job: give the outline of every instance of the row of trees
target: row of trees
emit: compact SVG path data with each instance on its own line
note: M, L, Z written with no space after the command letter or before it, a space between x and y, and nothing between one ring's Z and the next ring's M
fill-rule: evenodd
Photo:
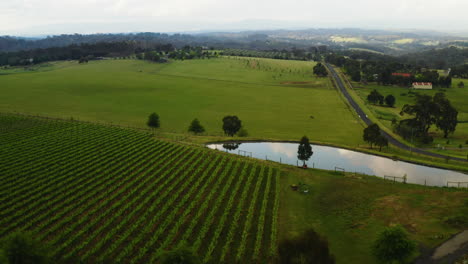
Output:
M223 123L222 128L225 134L229 136L233 136L237 134L238 136L243 137L248 136L248 132L242 126L242 121L238 117L234 115L235 116L225 116L222 120ZM188 131L193 133L197 135L205 132L205 129L196 117L190 124L188 128ZM160 118L157 113L153 113L149 115L147 122L147 126L153 129L160 128Z
M367 96L367 99L370 103L384 105L384 101L387 106L392 107L394 106L396 102L396 98L391 94L390 94L386 96L385 97L381 94L375 89Z
M23 51L0 53L0 66L10 65L11 66L23 66L51 61L64 60L84 60L82 59L91 60L100 57L127 57L136 54L140 54L149 51L166 52L166 53L174 51L176 49L170 44L156 44L149 46L143 43L131 41L125 42L103 42L91 44L83 44L77 45L75 44L63 47L59 47L43 49L38 49Z
M147 60L157 62L164 62L170 59L182 60L206 58L217 57L218 53L214 51L206 50L201 47L194 47L187 45L180 49L163 50L159 49L155 50L147 51L143 53L137 53L136 55L137 59Z
M447 76L441 76L438 71L431 70L411 64L404 63L401 59L384 55L362 56L362 53L354 53L350 56L345 56L334 53L326 55L325 60L330 63L343 68L353 81L360 82L377 82L384 85L390 85L409 86L414 82L431 82L434 86L450 88L452 84L452 76L453 72ZM409 76L400 75L398 74L394 75L393 73L408 73Z

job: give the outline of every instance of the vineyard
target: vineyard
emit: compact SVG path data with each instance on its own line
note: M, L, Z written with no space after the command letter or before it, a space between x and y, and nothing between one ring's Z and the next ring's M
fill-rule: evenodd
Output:
M11 115L0 115L0 239L17 230L31 231L37 239L49 243L54 258L68 263L72 262L95 263L106 261L113 263L156 263L161 252L185 243L192 247L205 263L248 263L261 262L276 255L279 181L279 170L264 164L198 147L189 146L153 139L148 133L115 127L69 121L49 120Z

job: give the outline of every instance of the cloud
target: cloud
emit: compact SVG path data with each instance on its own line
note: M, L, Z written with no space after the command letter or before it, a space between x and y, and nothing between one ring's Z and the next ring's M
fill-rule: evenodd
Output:
M264 25L253 21L271 21L284 22L285 27L292 25L303 28L322 27L366 27L397 28L462 29L468 24L468 16L464 15L468 7L468 1L456 0L397 0L393 1L373 0L358 0L354 1L336 0L321 1L315 0L252 0L200 0L196 1L184 0L22 0L6 0L0 2L0 33L29 33L42 34L54 27L67 33L92 33L99 30L111 32L120 32L128 30L170 32L196 29L226 29L244 21L251 21L244 29L252 29ZM97 26L90 29L90 24Z

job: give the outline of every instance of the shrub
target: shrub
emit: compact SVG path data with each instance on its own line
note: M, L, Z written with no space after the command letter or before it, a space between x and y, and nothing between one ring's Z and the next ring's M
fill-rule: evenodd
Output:
M372 252L375 257L379 262L384 263L402 262L412 255L415 250L416 246L414 242L410 240L406 231L403 227L399 226L393 226L395 227L390 227L381 232L372 247Z

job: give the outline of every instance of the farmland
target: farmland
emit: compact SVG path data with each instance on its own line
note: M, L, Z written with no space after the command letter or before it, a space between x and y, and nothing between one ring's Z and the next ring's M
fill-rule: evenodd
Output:
M190 244L206 263L234 263L254 259L265 259L275 255L277 236L277 217L279 202L279 170L273 167L201 148L152 139L149 133L77 122L56 121L7 115L0 115L0 169L2 173L0 188L0 238L16 230L30 231L40 240L50 244L55 259L72 263L81 260L89 264L111 259L115 263L154 263L162 251L184 243Z
M391 129L391 119L399 120L407 117L401 117L399 113L405 104L413 104L415 99L416 93L425 94L432 96L436 93L440 92L444 92L453 105L458 111L458 118L459 122L457 126L454 134L450 134L447 139L443 138L443 132L438 130L433 126L430 131L434 137L434 141L433 145L428 147L435 149L437 145L444 146L446 151L438 150L437 151L464 158L466 158L467 149L466 140L468 137L468 105L465 101L468 96L468 88L458 88L457 85L460 81L467 81L460 79L454 79L452 87L443 89L437 88L430 90L423 90L415 91L404 87L390 86L382 86L374 84L364 85L356 83L353 84L354 90L361 99L377 118L381 120L379 121ZM375 89L385 96L391 94L396 97L396 103L394 108L383 106L373 105L366 102L367 95L374 89ZM462 148L459 147L461 144Z
M362 142L361 137L362 127L343 102L327 78L317 78L312 75L313 62L229 57L199 60L173 61L169 63L159 64L135 60L113 60L93 61L88 64L79 64L75 62L57 62L33 71L5 70L6 75L0 75L0 83L3 94L9 100L0 100L0 111L5 112L13 111L59 117L143 127L150 112L157 112L161 117L161 132L185 133L191 120L198 118L206 129L208 135L222 136L221 119L226 115L237 114L252 137L266 139L296 140L306 134L314 141L354 146Z

